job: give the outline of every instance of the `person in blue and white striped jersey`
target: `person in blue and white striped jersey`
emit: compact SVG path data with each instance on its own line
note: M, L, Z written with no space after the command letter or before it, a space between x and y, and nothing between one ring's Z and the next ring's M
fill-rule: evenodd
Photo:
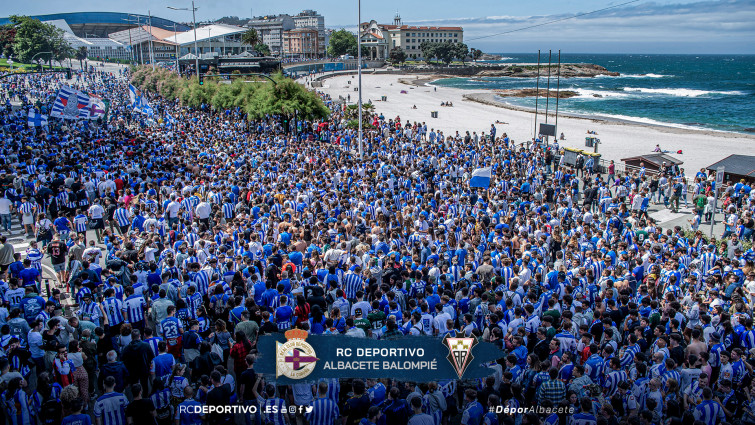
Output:
M115 290L112 288L108 288L104 294L105 298L101 304L101 309L102 315L105 319L104 325L109 326L108 333L112 336L117 336L120 329L120 325L124 322L123 309L123 302L119 299L115 297Z
M703 402L694 407L693 413L694 419L702 422L706 425L715 425L726 418L724 409L719 402L713 399L713 393L710 387L705 387L702 392L703 398Z
M131 218L132 214L126 207L124 203L119 203L118 207L115 211L113 217L117 224L121 235L125 235L131 223Z
M75 230L78 234L84 236L84 242L86 245L86 236L88 220L86 215L80 210L76 210L77 214L74 218L73 223Z
M310 425L332 425L337 424L338 419L340 418L340 413L337 403L328 397L328 393L329 387L328 383L323 381L318 384L318 396L311 404L312 410L305 416Z
M34 221L35 213L38 208L36 202L30 202L28 198L24 196L21 201L21 204L17 208L20 218L21 223L24 228L26 232L27 237L32 237L35 232L34 225Z
M41 252L38 248L38 245L37 241L31 241L30 246L26 251L26 258L31 261L31 266L35 268L42 273L42 266L41 262L43 258L43 254Z
M282 399L275 396L276 390L275 385L271 384L267 384L263 394L258 393L256 388L253 389L253 394L256 398L259 405L259 411L262 416L263 423L267 425L287 425L290 423L287 412L286 406L286 402Z
M134 287L130 286L125 288L125 292L126 298L123 304L124 309L127 322L131 324L134 329L144 330L145 324L145 312L147 308L147 304L143 295L141 294L135 294Z
M94 405L94 414L97 425L126 425L126 420L125 409L128 404L127 398L122 394L114 391L116 381L113 376L109 376L104 379L103 385L105 390L103 395L98 398Z
M8 383L7 388L0 397L3 403L5 414L11 425L31 425L34 423L31 414L28 397L24 389L27 385L26 380L19 376L11 379Z

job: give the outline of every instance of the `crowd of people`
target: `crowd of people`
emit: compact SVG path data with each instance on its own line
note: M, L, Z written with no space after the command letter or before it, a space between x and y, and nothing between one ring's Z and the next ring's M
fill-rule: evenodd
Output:
M544 145L516 146L493 125L476 135L446 134L416 123L375 114L360 156L354 130L347 129L342 106L321 94L332 113L327 120L290 122L274 115L248 124L242 111L189 108L152 94L153 118L130 110L128 98L128 71L78 73L71 82L55 74L16 76L2 80L1 100L0 205L0 296L0 386L3 422L14 425L227 424L397 425L600 424L755 423L755 333L751 306L755 300L755 251L751 248L755 194L745 182L725 186L727 221L735 226L716 239L679 227L663 229L647 214L659 181L674 182L687 178L679 167L664 168L659 175L644 171L578 170L563 163L556 149ZM255 372L258 336L291 330L389 340L427 335L463 335L496 344L502 352L486 380L477 381L399 382L393 379L336 379L285 386ZM46 127L28 127L28 110L44 112L63 83L109 99L110 109L106 122L51 120ZM310 413L200 414L187 406L233 405L256 406L310 405ZM714 180L703 171L694 177L691 199L709 194ZM492 166L490 188L469 187L473 169ZM546 408L507 414L488 410L495 406ZM29 242L25 252L15 252L12 236ZM11 235L14 220L23 228L23 234ZM60 282L48 291L42 280Z

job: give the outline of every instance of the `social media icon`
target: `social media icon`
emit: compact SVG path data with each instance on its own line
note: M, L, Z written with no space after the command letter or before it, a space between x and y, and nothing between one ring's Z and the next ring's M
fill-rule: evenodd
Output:
M289 406L289 413L294 414L295 414L297 410L296 406Z
M312 412L313 410L313 406L306 406L305 409L306 413L308 414Z

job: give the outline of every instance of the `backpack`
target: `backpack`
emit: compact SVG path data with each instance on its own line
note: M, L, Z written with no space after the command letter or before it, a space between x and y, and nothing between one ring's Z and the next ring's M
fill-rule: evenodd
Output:
M459 411L456 399L453 395L449 395L445 397L446 407L445 414L450 418L454 417L459 414Z
M334 291L328 291L325 296L326 303L329 305L333 304L335 302L335 298Z
M221 318L224 317L225 308L225 304L223 301L223 297L222 295L216 299L214 306L214 313L217 318Z
M163 423L170 420L172 416L171 407L170 403L165 405L160 408L156 409L156 418L158 422L159 423Z
M60 401L56 399L49 399L41 404L39 415L42 424L47 425L53 425L60 424L62 420L62 405Z

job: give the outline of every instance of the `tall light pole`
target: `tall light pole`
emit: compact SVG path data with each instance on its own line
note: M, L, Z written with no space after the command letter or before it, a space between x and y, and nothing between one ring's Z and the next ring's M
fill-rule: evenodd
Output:
M143 41L139 38L139 53L138 57L141 65L143 65L143 49L142 45ZM133 16L136 20L137 25L143 32L143 28L141 28L140 21L140 16L138 15L133 15L129 14L128 16Z
M197 45L196 22L196 18L195 13L198 8L194 6L194 1L192 1L192 5L191 9L185 8L177 8L169 6L166 8L173 10L182 10L186 11L190 10L192 11L193 19L194 46L195 50L195 68L198 79L199 77L199 63L198 61L199 57L199 53Z
M180 68L178 60L179 60L179 53L178 44L176 41L175 46L175 61L177 74L180 76ZM177 34L176 29L176 24L174 21L173 25L174 33L174 38Z
M129 47L131 54L131 59L133 63L138 63L138 59L134 52L134 47L131 34L131 28L129 24L128 32L129 38ZM125 18L127 19L122 19L123 21L127 21L130 25L133 21L130 18ZM133 15L129 14L128 17L135 16L136 15Z
M149 22L149 33L148 44L150 52L150 60L152 64L153 70L155 67L155 63L153 47L152 40L153 38L152 34L151 15L151 11L148 10Z
M358 123L359 153L361 161L364 155L363 148L363 143L362 102L362 72L361 31L361 0L358 0L358 24L357 31L358 53Z

